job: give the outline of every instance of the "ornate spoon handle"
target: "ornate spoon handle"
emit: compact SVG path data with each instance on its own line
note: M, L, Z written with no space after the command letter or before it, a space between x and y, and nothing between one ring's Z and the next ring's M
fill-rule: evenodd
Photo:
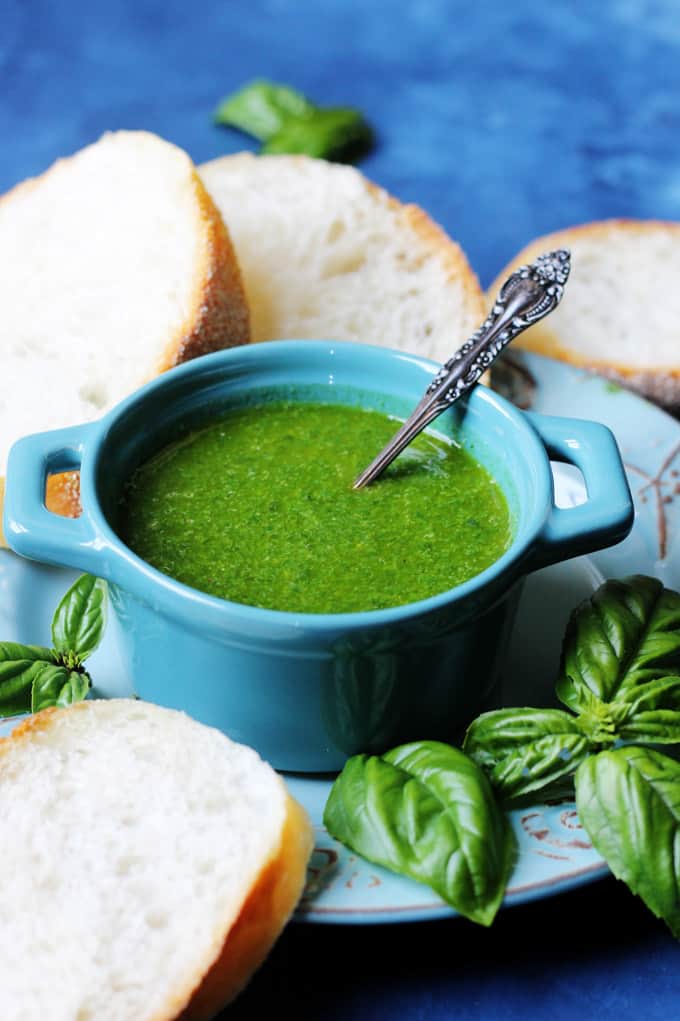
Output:
M442 412L473 387L505 347L521 332L554 310L561 299L570 269L570 253L563 248L540 256L533 263L519 268L505 281L487 318L481 326L438 371L414 410L385 447L355 481L353 488L358 489L375 480L409 443Z

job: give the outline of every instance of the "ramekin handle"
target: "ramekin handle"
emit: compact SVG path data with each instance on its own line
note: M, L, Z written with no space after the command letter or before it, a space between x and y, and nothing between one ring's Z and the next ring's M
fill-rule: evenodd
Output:
M85 509L79 518L68 518L53 513L45 506L45 487L49 475L79 469L94 422L74 427L30 435L17 441L10 450L5 487L4 510L4 532L8 546L20 555L47 563L97 573L102 569L101 541L89 515Z
M569 463L577 467L584 477L587 499L583 504L569 508L558 508L554 503L532 555L531 569L537 568L614 545L625 538L631 530L634 517L634 506L620 453L614 436L609 428L599 423L584 420L549 416L528 412L526 416L540 437L551 460Z

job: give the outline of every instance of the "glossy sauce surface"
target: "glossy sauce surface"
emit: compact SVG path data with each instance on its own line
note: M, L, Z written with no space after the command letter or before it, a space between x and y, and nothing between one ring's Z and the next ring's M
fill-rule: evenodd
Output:
M469 454L438 434L422 433L374 484L356 492L352 481L395 432L399 422L381 413L342 405L280 401L235 410L166 448L136 471L129 483L121 509L119 531L126 543L141 557L166 574L204 592L240 603L294 612L331 613L370 610L405 604L442 592L478 574L502 555L511 541L510 514L501 488Z

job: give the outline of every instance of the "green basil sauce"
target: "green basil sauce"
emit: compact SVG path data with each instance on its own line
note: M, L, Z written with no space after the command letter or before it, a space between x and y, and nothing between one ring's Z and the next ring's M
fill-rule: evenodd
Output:
M398 422L381 413L339 405L277 401L238 409L168 446L136 471L125 492L119 523L120 534L133 551L162 572L201 591L239 603L295 612L328 613L370 610L400 605L440 593L478 574L501 556L511 541L510 514L501 488L469 454L439 434L422 433L374 484L357 491L352 482L397 430Z

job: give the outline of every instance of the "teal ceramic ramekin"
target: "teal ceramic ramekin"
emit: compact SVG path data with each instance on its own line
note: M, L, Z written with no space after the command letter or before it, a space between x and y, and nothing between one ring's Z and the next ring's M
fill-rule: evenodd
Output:
M239 605L204 594L161 574L127 548L116 533L116 516L123 487L134 470L168 442L235 404L280 397L350 403L406 418L440 366L405 353L354 343L291 340L241 347L196 359L155 379L96 422L24 438L11 449L7 474L4 529L10 547L26 557L89 572L107 580L132 681L140 698L179 709L251 746L281 771L337 771L351 753L378 752L408 739L452 739L487 701L498 678L522 581L533 569L613 544L624 538L632 525L633 505L615 439L607 428L596 423L523 413L482 385L434 422L433 430L454 437L492 473L506 494L515 535L506 553L483 573L451 590L415 603L378 611L335 614L298 614ZM43 502L47 475L80 468L82 517L70 520L50 513ZM587 502L567 510L555 507L550 459L571 462L583 472Z

